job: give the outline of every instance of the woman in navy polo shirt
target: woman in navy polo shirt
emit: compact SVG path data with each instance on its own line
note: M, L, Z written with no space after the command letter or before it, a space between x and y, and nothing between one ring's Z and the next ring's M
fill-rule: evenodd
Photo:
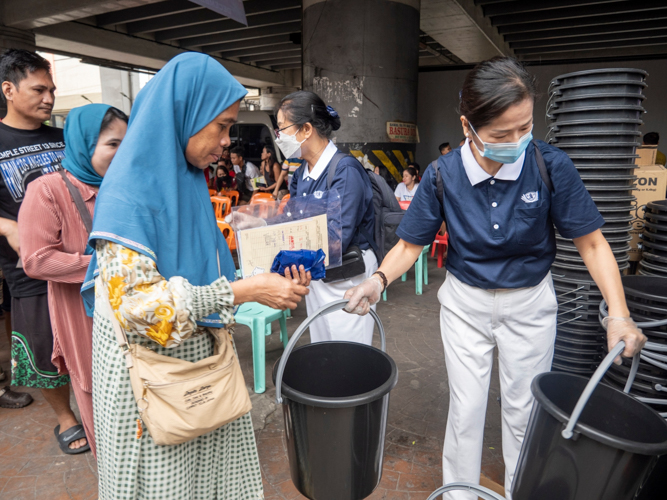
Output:
M305 91L299 91L282 98L277 115L278 132L276 142L287 159L303 158L303 165L293 174L290 186L291 198L327 191L327 178L332 159L338 150L329 138L333 131L340 129L341 121L334 109L326 105L316 93ZM329 283L311 281L310 292L306 297L308 315L332 301L342 299L346 291L372 275L377 268L377 260L369 242L362 234L374 235L374 213L371 181L360 162L349 155L338 162L330 189L336 189L341 198L342 252L346 252L352 244L361 248L366 272L347 280ZM342 310L316 319L310 326L311 341L345 340L371 344L374 324L372 318L368 316L353 319Z
M401 239L372 277L347 292L349 311L364 315L386 287L410 268L426 245L431 243L445 217L449 233L447 277L437 296L441 304L441 329L450 390L449 412L443 454L443 483L462 481L478 483L480 474L485 413L494 352L497 346L502 400L502 445L506 469L505 486L508 497L533 401L529 384L537 374L550 370L556 332L557 302L549 269L556 253L553 224L565 238L572 238L598 287L610 306L610 315L617 318L609 324L608 341L610 350L621 339L627 343L623 356L633 356L647 340L630 320L617 263L600 229L604 222L567 154L543 142L538 143L554 188L551 193L541 178L532 137L535 80L515 59L500 57L479 64L467 75L460 97L460 117L466 141L463 146L438 159L437 166L445 187L442 198L436 194L436 172L431 166L425 171L420 186L397 232ZM447 500L473 500L478 496L467 492L445 494Z

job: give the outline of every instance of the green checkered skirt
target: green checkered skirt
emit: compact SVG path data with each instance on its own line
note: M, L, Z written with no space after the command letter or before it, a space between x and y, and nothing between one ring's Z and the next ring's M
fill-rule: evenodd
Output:
M141 440L136 437L138 413L123 355L115 339L111 323L105 312L109 308L95 307L93 339L93 389L94 417L99 477L99 500L252 500L264 498L259 462L250 414L189 442L171 446L156 446L145 428ZM166 349L151 341L149 346L158 353L194 362L213 354L213 343L210 335L200 335L186 340L178 348ZM128 341L148 344L147 339L131 334Z

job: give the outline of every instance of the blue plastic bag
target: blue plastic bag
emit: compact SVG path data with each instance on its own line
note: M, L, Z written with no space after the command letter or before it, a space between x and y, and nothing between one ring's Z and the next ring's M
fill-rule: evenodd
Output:
M303 264L305 271L311 271L312 280L319 280L325 277L325 260L326 256L323 250L320 249L316 251L310 250L280 251L275 258L271 268L271 273L277 273L284 276L286 268L290 268L294 265L298 268Z

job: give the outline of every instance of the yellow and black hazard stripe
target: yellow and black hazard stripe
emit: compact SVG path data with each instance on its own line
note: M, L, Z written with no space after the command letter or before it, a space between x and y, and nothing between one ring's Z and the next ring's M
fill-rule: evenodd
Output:
M360 159L367 155L369 161L375 166L384 166L398 182L402 181L403 170L407 167L409 162L414 162L414 145L408 145L393 143L373 143L357 144L345 143L336 145L342 151L347 151L354 156Z

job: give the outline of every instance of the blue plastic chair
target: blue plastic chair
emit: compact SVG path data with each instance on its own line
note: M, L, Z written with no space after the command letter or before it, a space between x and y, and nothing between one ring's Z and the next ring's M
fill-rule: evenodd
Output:
M271 308L255 302L250 302L240 306L235 315L236 323L242 324L248 326L251 330L252 340L254 385L255 393L264 393L266 389L265 384L265 366L266 362L265 353L265 337L271 335L272 331L271 326L272 322L278 320L280 324L280 338L284 346L287 346L288 340L287 326L286 324L287 312Z
M428 268L426 258L431 245L426 245L423 249L415 263L416 295L422 295L423 291L423 285L428 285ZM404 273L401 278L401 281L407 281L407 273ZM385 290L382 296L383 300L387 301L387 291Z

